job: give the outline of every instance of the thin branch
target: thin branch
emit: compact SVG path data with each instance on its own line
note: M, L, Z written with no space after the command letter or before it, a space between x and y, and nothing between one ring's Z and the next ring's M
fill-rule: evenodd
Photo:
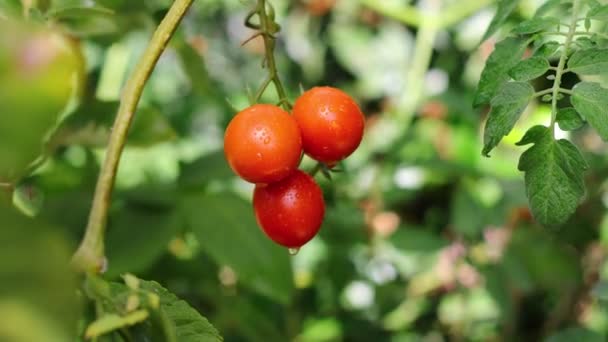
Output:
M191 4L194 0L176 0L156 30L144 53L124 88L122 98L110 137L105 159L101 169L96 188L87 227L82 241L72 260L73 265L80 270L95 273L102 271L105 265L104 240L108 209L110 205L111 197L119 162L136 109L145 85L157 62L172 36Z

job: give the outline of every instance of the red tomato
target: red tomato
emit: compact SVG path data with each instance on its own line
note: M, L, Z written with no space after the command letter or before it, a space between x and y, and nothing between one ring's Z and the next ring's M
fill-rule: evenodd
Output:
M302 145L300 131L294 118L277 106L265 104L258 104L249 107L237 114L230 122L225 132L224 149L225 155L229 164L236 174L245 180L254 183L271 183L283 179L296 170L300 160L302 151Z
M303 171L297 170L288 177L282 181L263 186L259 185L254 189L253 204L258 223L268 237L277 243L289 248L298 248L313 238L319 230L325 213L325 206L322 191L312 177Z
M354 152L361 142L364 130L364 116L357 104L350 96L338 89L329 87L316 87L307 91L298 98L293 109L294 116L301 130L304 152L316 160L329 164L333 164L345 158Z

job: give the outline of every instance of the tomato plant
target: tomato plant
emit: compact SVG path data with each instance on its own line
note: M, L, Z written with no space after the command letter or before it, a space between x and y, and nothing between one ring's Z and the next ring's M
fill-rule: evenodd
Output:
M36 0L1 0L0 9L0 341L172 341L605 341L608 335L608 186L607 129L608 4L607 0L422 0L400 1L354 0Z

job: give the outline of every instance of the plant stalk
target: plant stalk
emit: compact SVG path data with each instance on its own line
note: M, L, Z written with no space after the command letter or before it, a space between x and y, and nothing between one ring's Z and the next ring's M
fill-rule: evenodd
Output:
M560 92L561 81L564 73L566 61L568 57L569 48L576 33L578 12L580 7L580 0L573 0L573 8L572 17L560 57L556 71L555 78L552 89L552 94L551 109L552 107L550 128L553 135L557 114L557 106L558 96Z
M144 53L126 84L123 91L119 109L110 136L106 154L98 179L89 218L84 237L72 259L72 264L78 269L82 271L98 273L103 271L105 267L104 239L106 227L108 211L110 205L112 192L121 155L127 139L127 135L133 119L144 88L157 62L182 19L194 0L175 0L164 18L156 30Z

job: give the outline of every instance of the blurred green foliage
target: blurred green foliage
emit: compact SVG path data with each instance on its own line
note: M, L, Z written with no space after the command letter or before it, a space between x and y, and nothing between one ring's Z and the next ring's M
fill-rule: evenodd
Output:
M360 149L342 165L345 172L335 174L331 182L318 177L327 200L327 215L319 236L293 256L270 242L257 227L250 204L252 186L237 179L227 166L222 153L223 130L234 113L248 105L248 88L255 89L264 78L262 42L257 39L240 46L253 32L242 25L251 1L196 0L156 68L144 92L120 167L109 216L107 244L108 268L104 278L90 278L81 288L67 269L69 254L82 236L104 150L125 80L172 1L80 0L23 1L2 0L0 6L0 194L14 187L13 201L30 219L6 207L0 207L0 341L74 341L104 312L126 316L145 309L150 319L142 323L136 319L127 328L104 335L99 341L143 341L146 334L165 340L188 341L186 334L217 341L212 324L226 341L580 341L603 340L608 332L608 218L606 210L608 163L604 144L585 128L563 133L582 149L591 167L584 177L589 192L570 221L551 230L537 225L530 216L517 160L524 148L516 146L526 129L551 117L545 103L532 104L489 159L481 156L480 129L486 114L472 108L474 89L495 38L477 46L494 15L490 7L441 32L432 47L431 65L419 81L424 93L415 113L408 121L384 121L415 85L405 83L416 47L417 29L389 19L352 0L272 0L282 31L278 34L277 63L291 99L315 84L340 87L358 99L367 116L366 136ZM516 10L490 29L497 32L531 17L542 1L500 1L502 7L512 3ZM127 272L151 281L125 285L120 276ZM385 143L397 124L407 127L392 144ZM50 50L67 48L73 52L48 59ZM276 102L277 96L270 89L262 102ZM33 71L24 68L31 62L40 62ZM313 162L305 157L302 168L312 167Z

